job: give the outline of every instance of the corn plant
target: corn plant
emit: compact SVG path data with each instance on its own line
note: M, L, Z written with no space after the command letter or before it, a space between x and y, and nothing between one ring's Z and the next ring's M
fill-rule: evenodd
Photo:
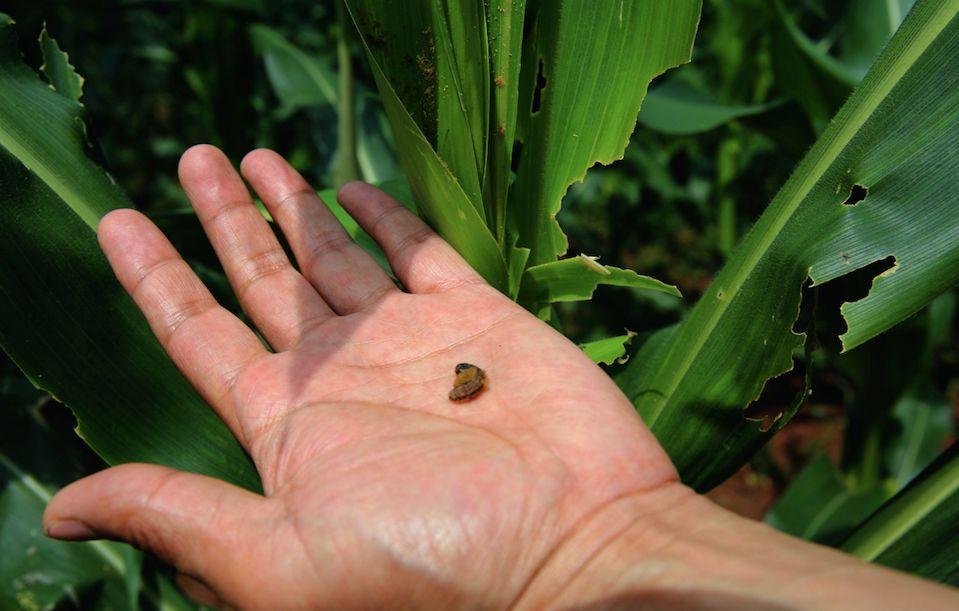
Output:
M841 308L848 328L841 338L844 350L853 350L900 323L959 282L959 212L954 195L959 184L959 72L959 0L919 0L896 33L771 204L735 249L704 295L681 324L654 333L633 356L616 380L669 453L685 482L702 491L713 487L740 467L797 412L809 388L770 423L749 419L744 411L769 380L790 370L796 357L811 348L799 318L804 285L814 287L886 260L893 265L874 279L868 295ZM699 0L489 0L485 2L346 0L343 22L352 21L372 71L416 210L494 286L549 322L555 302L587 300L601 283L678 295L676 288L634 271L600 264L590 253L567 253L567 240L555 218L568 188L598 163L609 164L622 157L652 78L689 60L701 8ZM94 239L97 220L110 209L131 205L114 181L90 159L80 101L82 82L52 38L42 37L45 83L19 59L12 20L0 15L0 196L6 206L0 254L5 270L0 292L0 345L32 381L74 409L81 437L109 463L144 461L205 473L257 490L258 478L249 458L168 360L135 308L114 279ZM955 584L959 537L953 536L959 512L959 461L953 448L853 532L844 545L851 553ZM684 122L664 92L644 124ZM588 346L595 360L609 361L624 353L625 335ZM374 251L376 245L340 212L341 219L359 244ZM253 33L262 45L283 46L267 28ZM732 109L730 117L760 111L761 107ZM358 166L343 162L340 172L355 176Z

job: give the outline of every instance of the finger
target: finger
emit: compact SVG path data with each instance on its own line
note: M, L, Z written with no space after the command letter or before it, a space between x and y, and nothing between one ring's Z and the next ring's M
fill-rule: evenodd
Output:
M143 312L155 335L177 366L241 441L243 437L230 393L235 379L245 367L268 353L250 329L242 322L217 303L210 293L155 225L140 213L132 210L116 210L105 216L97 227L99 241L118 279Z
M427 293L442 292L459 286L485 282L457 252L418 217L389 195L367 183L357 181L344 185L337 194L338 200L366 231L380 244L387 256L393 270L407 289L414 293Z
M346 314L363 310L387 294L398 291L394 283L372 258L354 243L329 209L322 202L306 181L275 152L267 150L257 150L248 154L241 164L243 174L260 196L285 235L304 274L337 313Z
M304 335L335 314L302 275L293 268L266 220L255 206L243 182L223 153L210 145L199 145L191 148L182 155L179 167L180 180L221 262L241 305L273 348L282 351L296 345Z
M279 521L274 504L260 496L213 478L148 464L128 464L103 470L67 486L54 496L44 512L43 527L47 535L56 539L75 541L105 538L125 541L158 556L181 572L198 577L219 591L227 591L235 577L230 559L258 557L255 548L273 523Z

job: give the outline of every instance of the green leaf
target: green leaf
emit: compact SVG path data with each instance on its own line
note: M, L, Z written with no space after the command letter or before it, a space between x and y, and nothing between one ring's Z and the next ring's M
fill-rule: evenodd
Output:
M959 154L952 135L959 129L959 72L950 68L959 62L959 0L919 2L863 82L740 245L668 345L640 367L635 360L619 380L688 483L706 490L734 472L788 417L767 433L743 416L742 408L758 397L766 380L791 369L793 353L805 339L791 330L799 312L800 288L808 277L820 284L893 256L897 265L874 280L869 296L842 307L849 330L841 337L845 350L852 349L911 315L959 280L959 243L954 239L959 213L951 197L959 187ZM864 201L844 206L856 184L869 189Z
M318 195L331 211L353 240L362 248L393 278L393 273L386 256L376 241L365 231L359 225L337 201L335 188L319 192ZM417 208L413 205L408 185L405 180L395 180L384 182L376 185L415 212Z
M140 312L119 286L97 244L95 229L100 217L111 209L131 205L112 180L86 157L79 121L79 104L50 90L20 59L12 26L0 26L0 198L6 207L0 225L4 237L0 250L5 272L0 297L0 345L32 381L71 407L79 420L79 434L109 463L137 461L157 463L214 476L254 489L258 487L257 471L231 434L175 368L152 335Z
M598 340L579 345L580 347L594 362L610 365L624 357L627 349L627 345L636 334L628 330L627 334Z
M284 116L301 109L331 108L335 105L342 105L339 92L338 72L326 58L309 54L290 42L279 32L261 24L250 25L250 36L256 50L262 56L266 72L272 88L281 104L280 115ZM356 147L357 160L365 180L375 183L394 178L396 173L396 161L392 152L392 143L385 132L385 120L378 106L371 103L372 92L360 84L354 82L358 135Z
M489 55L486 31L486 18L483 3L465 0L430 0L429 7L436 47L435 56L437 112L437 153L448 165L479 214L485 218L485 209L481 188L485 172L489 103Z
M84 80L70 63L68 55L61 50L56 40L50 37L45 26L40 35L39 41L44 61L41 69L51 85L57 92L71 100L78 102L81 98Z
M667 134L694 134L709 131L737 118L759 114L775 106L775 103L751 105L726 105L718 102L687 83L677 80L671 80L650 90L639 114L639 122L644 126Z
M338 99L336 70L323 58L314 56L306 53L291 43L280 32L261 24L255 24L250 27L250 35L256 50L262 56L267 75L273 90L287 113L300 108L314 108L326 105L335 105Z
M954 443L949 449L905 489L888 502L855 531L842 545L843 550L860 558L938 581L959 585L959 473L959 444Z
M892 476L897 488L904 487L938 456L940 450L953 433L954 423L953 408L948 398L930 386L906 394L893 407L892 416L900 424L901 432L891 443L886 455Z
M505 293L508 289L505 260L494 238L473 203L444 160L439 157L430 142L393 87L391 77L409 75L408 67L400 63L396 71L386 74L372 48L386 45L385 41L406 40L393 30L386 30L383 24L369 12L376 3L372 0L347 0L354 20L360 30L375 79L392 126L401 162L405 170L414 199L421 214L491 285ZM389 5L374 14L384 18L389 15L403 15L412 12L408 6ZM428 115L421 106L421 118Z
M509 210L519 232L519 246L531 248L529 264L535 266L553 261L567 250L567 240L555 219L567 187L583 178L587 170L597 162L607 164L622 158L649 82L658 74L689 59L700 12L700 0L623 0L619 2L597 2L593 0L559 0L538 5L535 55L522 57L525 64L541 66L545 84L532 98L540 103L536 113L525 107L520 111L529 115L516 181L510 192Z
M540 310L540 315L548 318L549 303L589 300L598 285L607 285L638 288L661 292L678 297L682 296L676 287L647 276L642 276L631 270L626 270L599 264L597 258L581 255L528 268L524 274L519 296L520 303L529 304L546 304Z
M528 248L518 248L514 246L510 251L508 275L509 279L509 297L515 300L518 298L523 276L530 252Z
M820 455L810 461L792 482L767 515L764 521L781 531L808 540L825 544L836 544L843 540L861 521L867 517L890 496L881 486L871 487L861 490L849 485L827 457Z
M915 3L915 0L852 0L849 5L843 34L839 42L841 46L839 56L840 60L845 64L861 79L865 74L888 40L893 35Z
M489 41L490 71L493 81L489 124L487 165L483 189L488 218L492 219L490 224L501 247L506 241L507 197L511 173L513 146L516 137L524 20L527 0L493 0L487 3L487 30ZM512 270L513 257L510 261L510 280L518 282L519 277Z
M0 453L0 538L3 542L3 552L0 556L0 608L38 609L51 606L65 598L73 598L75 603L78 591L92 584L109 579L121 579L126 574L121 544L102 541L76 544L55 541L44 536L40 522L45 507L51 496L47 489Z
M850 87L855 86L862 79L862 74L858 74L851 67L830 55L822 45L818 45L806 36L783 6L781 0L773 0L788 35L799 50L818 68L836 80Z

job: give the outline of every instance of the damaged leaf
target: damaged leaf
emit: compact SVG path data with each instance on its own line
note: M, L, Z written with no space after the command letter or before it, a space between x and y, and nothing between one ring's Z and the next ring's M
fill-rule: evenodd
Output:
M21 60L13 27L0 21L0 188L6 213L0 216L0 258L4 263L4 289L0 294L0 346L34 383L71 407L77 418L79 435L109 463L150 462L215 476L252 489L260 485L254 466L229 431L177 370L154 337L140 311L117 282L97 243L96 228L99 218L112 209L132 205L104 171L87 158L77 100L53 91Z
M524 65L540 64L543 81L541 89L533 95L533 104L540 103L535 113L526 108L524 142L516 179L510 194L509 213L519 231L519 245L530 249L529 265L536 266L553 261L567 250L567 240L555 219L567 187L583 178L589 168L597 163L609 164L623 156L650 80L667 69L688 61L700 14L701 0L623 0L619 2L596 2L592 0L562 0L538 5L535 56L523 56Z
M41 70L55 91L78 103L81 97L84 80L69 62L68 54L61 50L56 40L49 35L48 31L45 26L39 37L39 42L43 57L43 63Z
M589 300L598 285L606 285L639 288L661 292L678 297L682 296L677 288L650 277L640 275L631 270L626 270L599 264L594 256L580 255L579 256L531 267L526 270L519 293L519 302L523 304L543 304L538 311L541 318L549 319L549 303Z
M892 256L896 265L875 279L869 295L842 308L849 330L841 337L845 350L852 349L909 316L959 281L959 208L954 197L959 189L959 152L954 143L959 127L959 72L951 68L959 63L959 0L921 0L860 85L741 244L671 340L640 366L634 362L618 380L676 464L685 482L707 490L737 469L788 419L784 417L767 433L743 417L743 408L758 397L766 380L792 368L792 354L806 339L791 329L798 316L801 288L808 278L818 285ZM857 184L869 193L855 205L842 205Z
M409 6L387 3L380 0L348 0L347 4L360 33L388 117L392 126L399 156L406 172L414 199L421 214L445 240L449 242L490 284L504 293L508 291L505 259L482 214L482 201L478 204L453 170L462 169L462 165L453 166L438 154L434 146L437 139L437 130L434 81L436 77L435 48L423 48L424 40L432 40L432 25L421 16L413 16ZM409 70L393 53L414 53L421 65L420 76L412 77ZM408 90L417 84L428 89L432 102ZM431 13L428 6L423 6L427 16Z
M611 365L615 362L625 362L624 358L626 354L627 346L636 333L629 331L624 335L606 338L579 345L583 352L595 362L607 365Z

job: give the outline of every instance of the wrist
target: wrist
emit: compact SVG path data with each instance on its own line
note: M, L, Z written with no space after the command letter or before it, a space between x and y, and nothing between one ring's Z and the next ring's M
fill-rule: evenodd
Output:
M921 600L920 608L958 608L959 598L955 590L863 562L834 550L787 536L764 524L739 517L680 484L675 483L615 501L586 519L553 553L536 574L516 604L516 609L593 609L642 608L739 609L743 608L798 609L882 609L913 608Z

